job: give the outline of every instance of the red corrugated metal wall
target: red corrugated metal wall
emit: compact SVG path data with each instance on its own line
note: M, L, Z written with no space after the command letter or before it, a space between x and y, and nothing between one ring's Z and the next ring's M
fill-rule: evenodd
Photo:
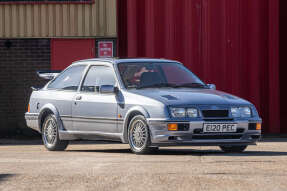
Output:
M280 57L280 69L279 67L280 75L280 98L281 96L280 104L280 108L281 124L286 124L287 120L287 109L286 111L287 103L287 99L282 99L287 97L286 82L285 73L286 75L287 68L287 64L286 66L287 60L287 56L286 52L287 48L287 27L286 23L287 17L287 11L286 13L287 7L287 1L285 0L280 0L280 53L279 51ZM287 133L287 127L284 132Z
M62 70L72 64L72 62L83 59L95 58L95 39L60 39L56 38L58 39L51 39L51 69L56 70Z
M264 132L273 133L284 132L283 126L280 130L279 92L278 32L278 0L183 0L179 1L175 0L147 0L143 1L135 0L118 0L118 9L119 55L125 57L161 57L178 60L182 62L206 82L216 84L218 89L240 96L254 103L258 109L264 121Z

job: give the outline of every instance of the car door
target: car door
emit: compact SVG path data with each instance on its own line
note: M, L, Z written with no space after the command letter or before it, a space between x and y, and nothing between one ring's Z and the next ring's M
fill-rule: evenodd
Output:
M72 106L73 100L76 94L82 78L82 76L86 67L86 65L76 65L68 68L62 73L52 81L48 84L47 91L43 91L42 96L43 97L45 97L45 102L51 104L56 107L57 111L58 111L62 121L65 129L67 130L71 130L73 129L72 122Z
M105 94L101 94L99 91L99 87L102 85L114 85L115 87L116 81L114 71L112 67L103 65L91 65L82 83L80 90L74 99L74 103L72 107L73 123L74 130L82 132L88 132L111 133L117 133L117 102L115 93Z

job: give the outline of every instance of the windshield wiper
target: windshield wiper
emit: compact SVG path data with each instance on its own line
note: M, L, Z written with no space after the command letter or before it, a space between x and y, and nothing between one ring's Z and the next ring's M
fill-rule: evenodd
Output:
M158 83L156 84L152 84L148 85L138 86L137 89L150 88L156 88L169 87L173 87L173 88L177 87L176 84L166 83Z
M167 83L159 83L155 84L152 84L148 85L138 86L137 89L150 88L160 88L164 87L179 88L207 88L207 86L201 83L186 83L178 85L177 84Z
M185 88L183 87L190 88L207 88L207 86L201 83L183 83L185 84L176 85L176 88L183 88L181 87Z

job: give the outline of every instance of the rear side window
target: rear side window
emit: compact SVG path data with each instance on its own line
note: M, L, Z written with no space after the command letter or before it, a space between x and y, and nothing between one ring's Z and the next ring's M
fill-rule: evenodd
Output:
M91 66L86 76L82 86L81 89L81 91L88 92L98 92L101 85L115 85L116 83L115 77L114 76L113 69L107 66Z
M78 65L80 66L73 66L67 69L48 85L48 89L68 90L72 90L75 91L77 90L81 80L84 70L86 66L82 65Z

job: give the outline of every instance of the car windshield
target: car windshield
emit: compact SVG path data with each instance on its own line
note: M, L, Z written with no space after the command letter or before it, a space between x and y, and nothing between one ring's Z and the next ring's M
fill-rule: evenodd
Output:
M158 62L154 63L144 62L137 63L118 63L118 69L123 82L126 88L130 89L131 88L141 89L146 88L167 88L165 87L174 88L206 88L206 85L195 75L189 70L180 63L172 62Z

